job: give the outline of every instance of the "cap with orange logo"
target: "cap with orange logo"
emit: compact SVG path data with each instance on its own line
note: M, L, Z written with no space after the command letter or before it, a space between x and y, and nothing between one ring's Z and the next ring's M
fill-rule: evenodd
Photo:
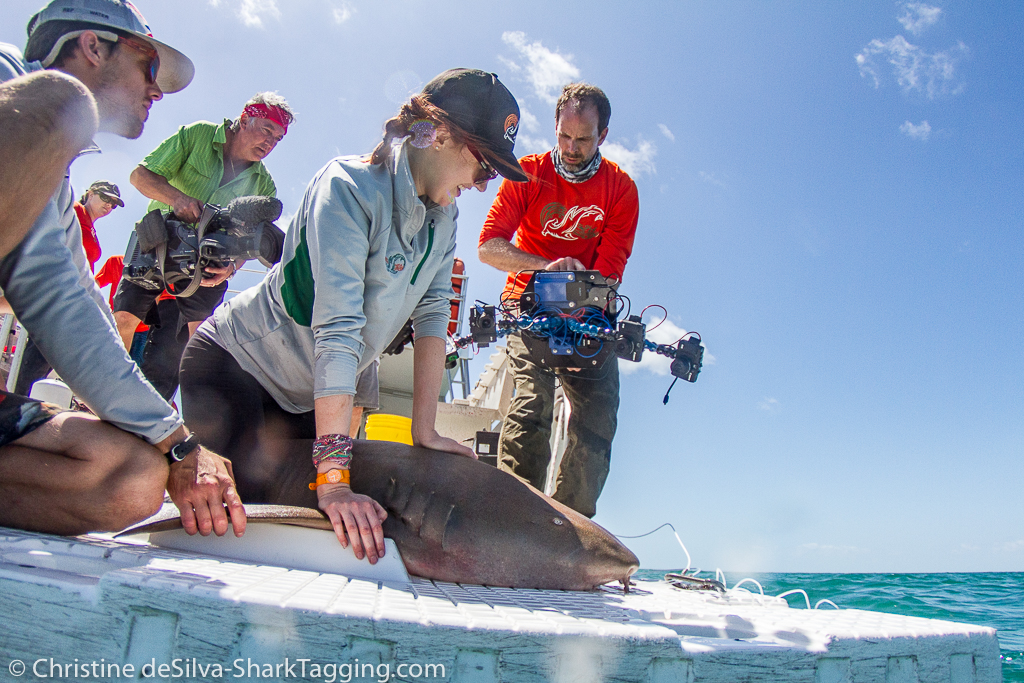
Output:
M460 68L447 71L434 78L423 88L423 93L432 104L444 110L456 124L466 131L485 140L489 148L479 150L503 177L519 182L526 181L528 177L519 164L514 153L514 145L518 131L520 110L515 99L495 74L473 69Z

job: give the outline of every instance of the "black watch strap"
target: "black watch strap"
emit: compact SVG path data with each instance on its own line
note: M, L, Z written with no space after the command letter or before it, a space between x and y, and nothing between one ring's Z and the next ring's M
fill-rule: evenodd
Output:
M200 446L198 437L195 433L191 433L188 437L171 448L166 455L170 462L180 462L188 455Z

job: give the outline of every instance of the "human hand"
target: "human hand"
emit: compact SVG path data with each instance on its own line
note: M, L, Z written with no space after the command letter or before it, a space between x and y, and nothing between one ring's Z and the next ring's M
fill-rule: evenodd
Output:
M229 263L229 265L222 267L217 267L209 265L203 268L204 276L201 282L201 286L206 287L215 287L232 277L237 270L237 266L233 263Z
M550 271L581 271L586 270L586 267L577 259L570 257L564 257L551 262L543 270Z
M193 535L197 532L207 537L212 531L222 537L228 530L228 514L235 536L243 536L246 524L245 510L235 488L232 466L230 461L200 446L179 462L171 464L167 487L169 495L179 510L183 527L188 534Z
M336 535L343 548L351 541L353 552L357 559L363 559L364 552L371 564L375 564L379 558L385 556L385 550L382 523L387 517L387 513L375 500L364 495L354 493L347 484L323 484L317 487L318 505L330 519Z
M203 211L203 203L196 199L182 193L180 197L174 201L171 205L174 214L180 219L189 223L197 223Z
M416 435L413 436L414 445L439 451L446 452L478 459L477 455L472 449L450 438L440 436L434 429L429 433L418 439Z

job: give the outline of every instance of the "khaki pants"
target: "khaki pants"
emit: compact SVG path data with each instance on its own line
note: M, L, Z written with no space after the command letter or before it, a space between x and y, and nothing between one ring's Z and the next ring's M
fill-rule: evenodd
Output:
M503 423L499 445L499 467L520 477L539 490L543 489L551 453L549 445L553 413L555 382L560 382L572 408L567 429L568 442L556 479L554 499L591 518L596 512L596 503L609 472L611 445L616 430L619 386L618 361L613 356L601 369L576 372L546 368L534 362L519 336L510 336L508 340L509 361L515 384L515 394Z

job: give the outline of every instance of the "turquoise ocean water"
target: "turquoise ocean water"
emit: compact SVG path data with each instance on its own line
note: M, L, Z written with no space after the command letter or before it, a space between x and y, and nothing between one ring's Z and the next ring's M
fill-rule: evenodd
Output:
M997 629L1003 664L1004 682L1024 682L1024 573L844 574L804 573L764 573L744 574L726 573L727 585L731 586L749 576L763 585L766 594L776 595L799 587L807 592L813 605L821 599L829 599L840 607L885 612L987 626ZM641 569L636 578L651 580L661 579L665 571ZM801 608L805 605L801 595L788 596L791 606ZM701 576L713 578L713 574L702 571ZM757 589L748 583L743 588Z

